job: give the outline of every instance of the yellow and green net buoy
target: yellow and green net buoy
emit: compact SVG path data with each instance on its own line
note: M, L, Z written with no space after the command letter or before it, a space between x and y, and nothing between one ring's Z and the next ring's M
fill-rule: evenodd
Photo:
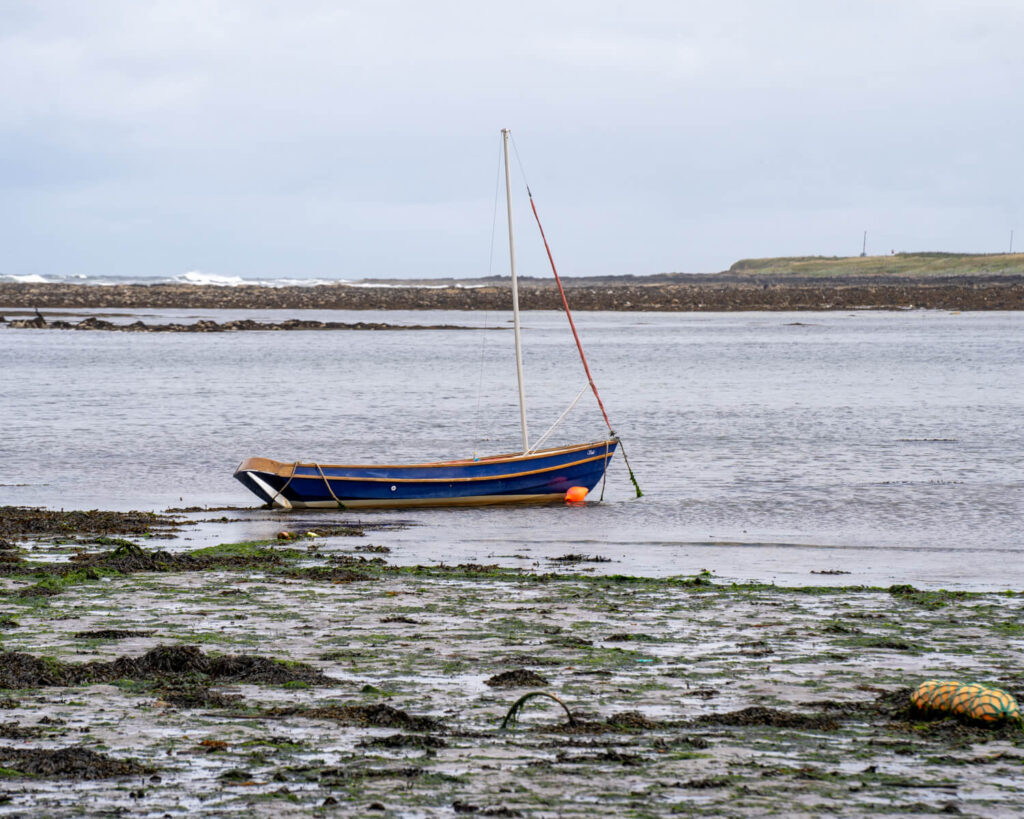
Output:
M930 713L942 713L962 717L979 722L993 724L1005 721L1022 722L1022 714L1014 697L1004 690L975 683L965 683L957 681L928 680L917 687L911 695L911 702L920 711Z

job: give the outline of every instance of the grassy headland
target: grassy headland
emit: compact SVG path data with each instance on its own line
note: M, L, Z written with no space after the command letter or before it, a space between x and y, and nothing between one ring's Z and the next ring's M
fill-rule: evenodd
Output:
M1006 254L974 254L935 252L917 252L863 257L833 257L811 256L745 259L735 262L727 273L736 276L779 279L846 279L877 278L919 279L1008 276L1024 276L1024 253Z

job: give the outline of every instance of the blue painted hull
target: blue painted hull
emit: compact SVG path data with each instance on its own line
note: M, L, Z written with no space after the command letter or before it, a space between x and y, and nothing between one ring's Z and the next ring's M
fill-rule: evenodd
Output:
M610 440L540 451L526 455L506 455L480 459L407 465L336 465L301 463L284 463L261 458L252 458L240 464L234 476L266 503L283 508L385 508L551 502L561 500L572 486L583 486L589 491L601 480L617 445L617 440Z

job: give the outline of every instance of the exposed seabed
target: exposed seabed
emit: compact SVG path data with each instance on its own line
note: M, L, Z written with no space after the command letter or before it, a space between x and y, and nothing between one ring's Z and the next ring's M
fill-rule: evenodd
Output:
M617 576L595 555L569 553L523 569L484 564L393 565L382 532L345 514L275 518L289 539L212 544L241 514L224 509L124 521L111 517L69 521L57 514L29 533L9 514L3 532L0 692L0 814L176 815L591 816L597 811L626 816L874 815L879 814L1013 816L1024 806L1024 732L1018 726L982 727L926 718L909 710L908 688L930 677L979 680L1022 694L1021 594L921 591L908 587L785 587L733 582L707 574L656 578ZM515 725L500 729L509 707L530 690L552 693L569 708L539 697L526 703ZM199 545L195 538L187 518L206 520Z

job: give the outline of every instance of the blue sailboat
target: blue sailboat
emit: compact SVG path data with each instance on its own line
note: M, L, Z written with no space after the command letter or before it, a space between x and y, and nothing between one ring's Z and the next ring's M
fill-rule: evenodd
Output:
M429 506L461 506L522 503L544 503L580 500L602 480L619 443L611 426L592 377L531 194L530 201L583 363L588 383L568 408L572 408L588 389L592 391L608 426L609 437L598 441L545 449L538 448L553 430L549 430L532 448L528 442L511 198L508 128L502 130L508 221L514 337L522 442L521 452L479 458L401 465L350 464L346 465L279 461L258 457L243 460L233 475L268 505L280 508L395 508Z
M282 463L262 458L250 458L239 466L234 476L267 503L283 508L385 508L561 502L573 487L585 487L588 492L601 480L617 445L616 439L526 453L509 454L478 459L403 465L332 465L306 462Z

